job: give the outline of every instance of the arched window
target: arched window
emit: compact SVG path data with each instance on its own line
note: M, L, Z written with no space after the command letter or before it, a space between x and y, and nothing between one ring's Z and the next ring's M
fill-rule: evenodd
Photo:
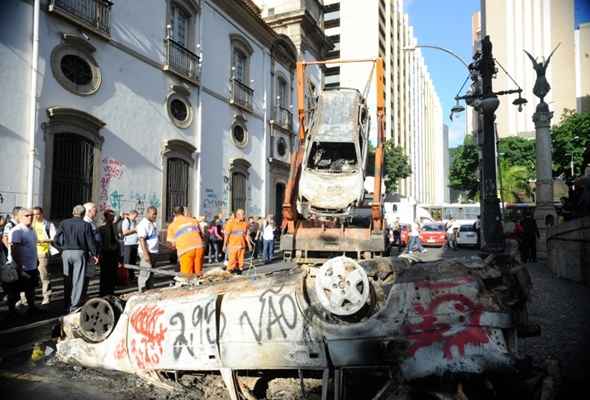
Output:
M281 226L282 222L282 207L284 200L286 185L282 182L277 182L275 189L275 215L274 215L277 226Z
M232 211L234 212L238 209L246 209L247 189L247 176L240 172L232 172L232 178L231 182L232 186Z
M247 210L247 190L250 164L247 160L241 159L234 159L230 165L231 183L231 209L234 213L238 209L242 209Z
M247 111L252 112L253 108L253 96L254 90L250 86L250 59L254 51L252 47L245 38L238 34L230 34L231 48L231 73L230 77L231 85L231 99L232 103Z
M166 211L166 220L169 221L173 218L173 207L182 206L188 207L189 201L189 163L183 159L177 158L167 158L167 175L166 180L167 184L166 193L166 202L167 206Z
M94 168L94 144L80 135L65 133L55 134L54 141L54 146L51 197L51 217L58 220L70 217L73 205L82 204L92 199L92 195Z
M101 150L104 138L98 132L106 124L90 114L78 110L62 107L51 107L46 110L49 120L42 125L45 132L45 163L43 207L50 211L50 218L56 220L67 218L71 216L72 207L89 201L98 202L99 196L99 189Z
M193 168L194 162L193 155L197 149L191 144L182 140L172 139L164 143L162 154L164 171L162 213L164 218L163 222L170 221L173 216L172 211L174 207L180 206L184 206L190 209L192 205L192 193L193 187L191 183L193 174Z

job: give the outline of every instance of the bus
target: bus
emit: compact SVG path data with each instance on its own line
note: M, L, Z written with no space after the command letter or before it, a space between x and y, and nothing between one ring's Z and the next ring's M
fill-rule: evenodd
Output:
M428 210L434 220L446 221L453 217L456 220L476 220L480 213L480 203L443 203L441 204L434 204L422 205L422 207Z

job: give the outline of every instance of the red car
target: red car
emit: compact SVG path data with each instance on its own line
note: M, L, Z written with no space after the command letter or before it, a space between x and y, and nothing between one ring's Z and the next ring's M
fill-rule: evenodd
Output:
M444 225L439 223L430 223L422 226L420 234L420 241L423 246L434 246L441 247L445 245L447 240L447 234Z

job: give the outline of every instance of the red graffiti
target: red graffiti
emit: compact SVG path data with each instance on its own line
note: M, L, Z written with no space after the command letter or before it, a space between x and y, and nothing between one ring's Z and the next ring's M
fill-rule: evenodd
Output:
M103 166L103 174L100 180L101 190L100 196L99 211L104 211L107 206L108 194L108 190L110 183L113 178L120 178L123 174L123 166L122 162L118 160L106 158L102 160Z
M130 353L134 356L137 366L141 369L148 369L157 365L163 352L162 343L164 340L167 329L163 327L162 323L159 323L159 318L165 311L154 305L139 306L141 307L134 311L130 318L130 324L139 336L131 338L131 344Z
M405 326L404 331L413 342L408 351L410 355L414 356L417 351L421 348L430 346L437 342L443 343L443 354L446 359L452 359L453 357L451 350L456 347L460 355L464 357L466 345L481 345L490 341L485 329L479 326L482 311L482 307L473 303L470 299L461 294L449 293L440 296L432 300L427 310L420 304L415 305L415 310L422 318L422 322L415 324ZM436 311L439 306L452 304L455 309L459 312L469 314L469 320L464 322L460 330L451 332L451 324L438 322L436 315Z
M127 354L126 338L124 336L118 343L115 349L114 356L116 360L120 360L124 358Z

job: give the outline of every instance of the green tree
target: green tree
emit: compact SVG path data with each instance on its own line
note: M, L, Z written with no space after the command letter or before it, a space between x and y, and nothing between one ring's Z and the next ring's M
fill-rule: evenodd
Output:
M536 156L535 149L535 140L518 137L507 137L499 140L498 147L498 154L501 164L505 162L505 170L511 167L523 167L526 171L528 179L534 179L535 175Z
M590 113L577 113L572 110L564 110L559 125L552 127L553 167L554 176L562 175L571 176L571 162L573 157L574 167L574 177L584 173L583 156L585 150L590 144Z
M399 180L409 177L412 172L408 157L401 146L396 146L391 138L390 140L386 141L384 145L384 171L386 190L388 192L397 192Z
M478 149L471 135L466 135L463 145L458 146L453 152L449 173L449 187L456 190L464 191L468 199L472 200L476 198L479 191L479 177L478 173L479 161Z
M501 182L502 184L501 188L503 201L510 203L517 203L527 201L531 198L532 191L530 186L529 186L530 172L528 168L522 165L510 165L509 160L501 160L500 165Z

